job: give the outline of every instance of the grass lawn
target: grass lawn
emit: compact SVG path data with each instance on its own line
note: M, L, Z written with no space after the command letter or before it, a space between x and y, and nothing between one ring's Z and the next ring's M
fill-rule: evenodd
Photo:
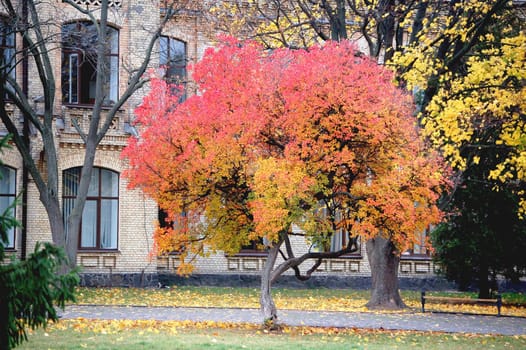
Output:
M248 308L259 308L259 289L253 288L205 287L176 286L168 289L108 288L79 288L77 298L79 304L126 305L159 306L170 306L229 307L234 306ZM276 288L273 292L276 305L278 309L319 310L353 312L369 312L365 306L371 293L366 290L338 289L319 288L315 289L280 289ZM446 311L491 314L496 314L496 307L491 305L460 305L432 304L428 308ZM421 306L420 299L420 292L414 291L401 291L402 297L411 310L419 310ZM504 303L515 303L526 305L526 295L518 293L502 295ZM502 310L503 315L526 316L526 307L506 306ZM433 295L464 297L476 297L475 293L441 292L432 292Z
M189 325L180 322L98 321L69 321L65 320L44 330L29 333L29 342L25 343L17 349L133 349L312 349L442 349L526 349L526 337L518 337L447 334L424 332L399 332L325 329L302 327L285 329L280 333L266 333L253 326L231 326L224 328L217 328L205 323Z

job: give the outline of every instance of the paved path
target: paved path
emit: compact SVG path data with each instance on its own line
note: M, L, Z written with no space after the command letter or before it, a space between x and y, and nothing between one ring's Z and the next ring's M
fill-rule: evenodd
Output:
M526 335L526 318L434 313L389 313L385 314L367 313L323 312L290 310L278 310L279 321L290 326L306 326L379 329L394 330L437 331L445 332L513 335ZM154 307L90 306L70 305L61 314L64 319L78 318L95 319L164 320L218 321L240 323L261 323L262 319L258 309L220 308Z

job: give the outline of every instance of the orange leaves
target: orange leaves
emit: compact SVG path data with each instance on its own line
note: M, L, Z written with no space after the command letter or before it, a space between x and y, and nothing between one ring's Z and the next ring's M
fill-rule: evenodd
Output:
M251 187L254 193L254 198L250 202L253 212L256 231L264 233L269 240L276 241L280 231L301 219L301 213L291 213L291 208L297 207L300 201L309 202L313 195L315 182L308 176L303 167L299 166L284 159L278 159L270 157L256 160L256 169L251 182Z
M140 187L157 201L161 208L175 216L180 212L188 213L186 226L156 232L156 247L163 253L185 241L188 251L199 252L203 243L214 249L234 252L251 239L266 237L270 242L277 239L279 233L288 231L292 223L302 226L312 242L328 240L341 220L346 222L345 229L369 237L385 231L403 246L407 237L412 241L412 231L438 221L440 216L434 205L439 190L441 162L438 157L426 162L428 154L418 138L409 97L392 84L392 73L356 51L350 42L330 42L304 50L279 49L269 52L255 43L225 38L217 49L208 50L202 60L192 68L200 93L179 104L169 95L169 88L162 82L152 82L152 92L138 110L138 120L144 127L139 141L131 141L125 152L131 167L128 173L132 186Z

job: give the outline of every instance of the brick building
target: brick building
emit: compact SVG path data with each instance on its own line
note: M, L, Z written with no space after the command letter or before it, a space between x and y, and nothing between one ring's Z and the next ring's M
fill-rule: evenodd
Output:
M141 90L130 98L117 112L106 135L98 147L95 157L95 173L92 178L99 186L90 190L83 216L77 261L82 268L86 283L125 285L150 284L156 281L158 273L173 274L178 263L177 256L150 257L154 224L158 217L157 204L137 190L127 190L127 181L121 175L127 164L119 155L128 138L137 133L131 124L134 110L140 103L145 90ZM55 143L58 155L59 187L63 210L66 215L75 196L84 156L84 145L77 128L85 130L88 126L93 108L94 65L89 56L89 45L97 35L87 16L71 6L58 1L38 3L38 12L50 35L61 39L50 45L49 56L56 81L55 104L53 108ZM147 51L147 43L153 29L159 26L163 11L155 1L115 1L110 2L108 17L108 64L110 73L104 83L110 105L125 90L130 67L141 61ZM1 153L0 209L5 209L21 191L26 193L24 202L16 207L15 215L25 226L9 232L8 252L22 258L32 252L37 241L51 241L51 235L48 219L34 182L30 177L25 181L21 156L14 147ZM160 70L169 78L186 76L186 65L200 58L211 42L199 13L188 11L167 24L153 51L150 68ZM247 248L233 257L219 253L197 258L195 274L225 276L249 275L256 276L262 268L266 253ZM363 243L358 253L325 261L318 270L320 276L357 277L371 276ZM434 277L435 266L422 247L417 247L410 253L404 254L400 267L400 276L423 277ZM1 74L8 74L19 82L27 78L27 97L38 113L43 95L40 85L31 83L39 77L34 65L15 64L12 70L4 63ZM7 30L11 24L6 12L0 9L3 63L20 56L19 49L23 44L21 36ZM42 140L30 130L29 137L32 155L40 165L44 156ZM5 108L18 128L23 128L23 119L15 106L6 99ZM99 0L76 0L77 5L82 9L97 8ZM299 252L308 250L306 244L298 239L294 245ZM7 134L6 127L1 124L0 134ZM187 85L187 93L193 93L191 85Z

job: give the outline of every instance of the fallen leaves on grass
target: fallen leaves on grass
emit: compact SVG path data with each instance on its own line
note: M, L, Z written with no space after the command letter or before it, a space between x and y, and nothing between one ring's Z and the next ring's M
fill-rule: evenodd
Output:
M146 320L97 320L82 318L67 320L62 320L58 323L53 324L49 327L49 331L71 329L83 333L89 332L105 334L117 334L125 331L138 330L144 333L154 333L165 332L171 334L176 334L180 331L188 328L197 329L233 329L256 330L260 327L256 325L252 324L206 321L199 322L186 320L182 321L168 321Z
M146 320L97 320L82 318L65 320L49 325L45 334L55 331L70 330L81 333L92 333L118 335L125 332L136 331L139 335L164 333L174 335L182 332L200 330L205 330L215 335L220 334L222 330L240 331L247 333L275 335L284 334L292 336L318 335L332 337L333 342L337 336L351 335L356 336L365 343L372 337L382 335L392 338L394 343L414 344L414 336L426 337L436 335L442 335L445 340L455 340L471 338L481 341L497 337L493 335L473 334L468 333L458 334L451 334L439 332L430 332L398 330L367 329L357 328L317 327L304 326L292 327L286 325L281 327L279 332L267 332L261 326L249 323L240 323L205 321L168 321ZM513 336L514 339L526 342L526 336Z
M205 293L194 290L181 289L177 288L167 289L116 288L80 288L76 296L78 304L117 305L155 306L176 307L232 307L233 305L244 308L259 308L259 296L255 290L251 293L249 292L244 295L223 293L219 295L214 293Z
M259 308L259 291L255 289L228 289L215 290L204 288L196 288L192 289L173 287L169 289L112 288L79 288L77 295L78 304L154 306L177 307L220 307ZM312 292L298 293L291 295L277 291L274 296L274 300L278 309L325 311L360 312L373 312L380 313L391 312L398 313L419 311L421 307L420 301L417 297L403 299L410 309L390 311L371 311L364 306L368 302L366 293L355 293L351 295L329 296L313 296ZM434 303L426 305L426 311L439 310L445 312L486 314L495 315L497 310L495 305L451 304ZM522 307L503 306L501 314L526 317L526 308Z

